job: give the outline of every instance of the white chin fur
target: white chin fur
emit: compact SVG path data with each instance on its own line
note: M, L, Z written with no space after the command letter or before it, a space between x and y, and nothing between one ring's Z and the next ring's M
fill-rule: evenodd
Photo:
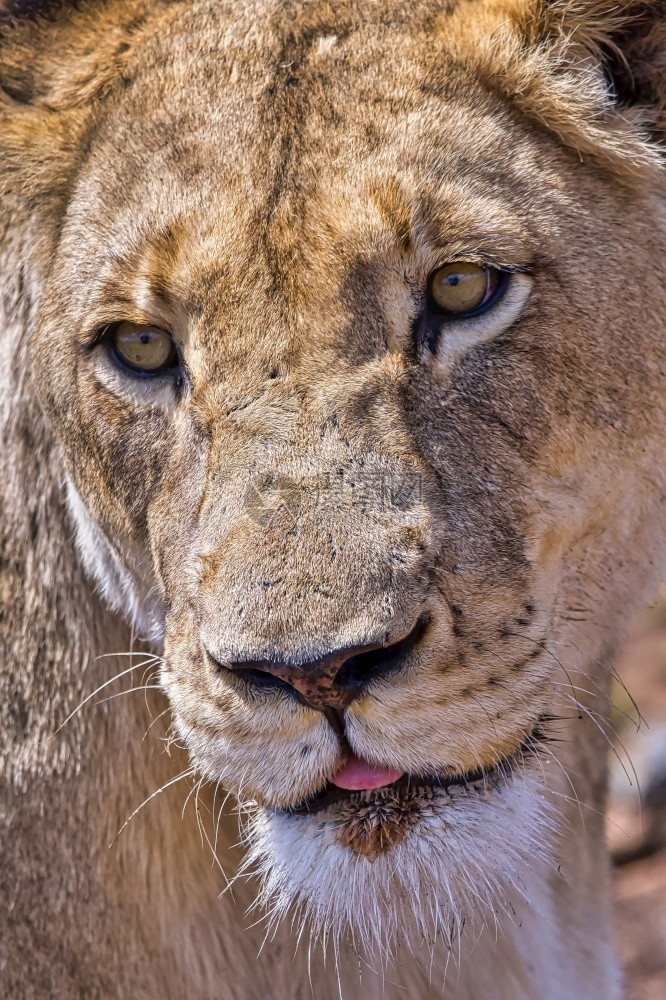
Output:
M529 903L538 911L546 893L546 877L555 867L550 846L555 821L542 784L525 772L485 795L448 800L444 791L441 807L422 817L399 846L371 861L336 840L335 820L326 820L324 813L309 815L259 811L251 820L250 851L243 870L259 876L262 885L257 903L269 913L271 927L287 916L313 937L336 946L346 937L362 955L385 965L400 944L417 953L440 938L456 951L463 929L475 937L487 923L496 924L499 914L511 911L511 899L526 898L526 884L530 882ZM534 890L541 882L543 893Z

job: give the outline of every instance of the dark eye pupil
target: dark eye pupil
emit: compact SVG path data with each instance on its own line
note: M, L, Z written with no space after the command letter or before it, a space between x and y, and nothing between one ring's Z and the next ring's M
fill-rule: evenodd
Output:
M140 337L141 343L145 345L149 343L150 342L150 338L148 334L149 333L142 333Z
M450 275L448 279L448 284L454 286L458 285L460 280L458 276L454 275Z

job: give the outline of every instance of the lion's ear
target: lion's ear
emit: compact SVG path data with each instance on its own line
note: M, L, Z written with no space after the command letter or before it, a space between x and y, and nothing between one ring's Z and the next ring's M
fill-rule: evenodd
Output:
M537 0L526 26L536 41L547 37L563 55L591 57L602 66L612 102L620 108L641 110L643 123L651 128L655 138L662 142L666 139L666 0Z
M120 72L123 54L127 51L132 37L152 6L145 0L133 0L132 4L121 0L0 0L0 90L18 104L31 104L58 110L84 105L106 89Z
M26 18L36 18L42 16L50 16L64 6L67 0L4 0L0 5L0 17L6 21L16 21Z
M167 0L0 0L0 188L3 192L3 206L12 216L14 229L18 232L33 213L39 213L43 224L47 212L59 213L61 200L66 194L78 156L94 118L96 105L123 78L127 58L147 16Z
M492 89L503 94L512 104L584 159L598 164L629 184L663 170L664 160L660 146L666 142L666 0L458 0L447 32L457 55Z

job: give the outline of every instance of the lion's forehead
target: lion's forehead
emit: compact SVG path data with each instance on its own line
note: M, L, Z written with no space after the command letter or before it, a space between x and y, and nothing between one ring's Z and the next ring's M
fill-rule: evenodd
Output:
M150 210L152 226L167 226L179 213L202 238L213 227L218 256L242 260L270 221L285 245L289 231L301 242L316 233L339 245L354 230L356 245L363 248L363 230L375 226L378 200L383 224L399 235L401 219L420 205L437 209L442 201L463 200L460 211L482 226L502 213L511 217L514 226L550 178L540 139L447 47L447 36L436 15L443 5L420 4L407 16L402 4L385 4L380 18L372 4L337 4L334 16L327 5L307 5L287 19L280 4L239 4L231 17L223 5L189 5L169 28L175 42L166 61L160 31L136 49L128 84L98 122L88 168L81 171L82 213L96 201L105 205L105 216L135 241ZM390 180L397 182L392 195L381 197Z

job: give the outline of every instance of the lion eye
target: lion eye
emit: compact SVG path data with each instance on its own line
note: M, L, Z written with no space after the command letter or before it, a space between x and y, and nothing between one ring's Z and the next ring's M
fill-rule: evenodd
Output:
M154 374L175 366L179 362L175 346L170 334L159 327L122 322L113 329L111 337L112 348L117 359L125 366L140 374Z
M434 272L429 281L429 297L435 310L454 316L460 317L477 315L495 304L502 289L502 279L505 274L497 269L470 262L459 262L445 265Z

